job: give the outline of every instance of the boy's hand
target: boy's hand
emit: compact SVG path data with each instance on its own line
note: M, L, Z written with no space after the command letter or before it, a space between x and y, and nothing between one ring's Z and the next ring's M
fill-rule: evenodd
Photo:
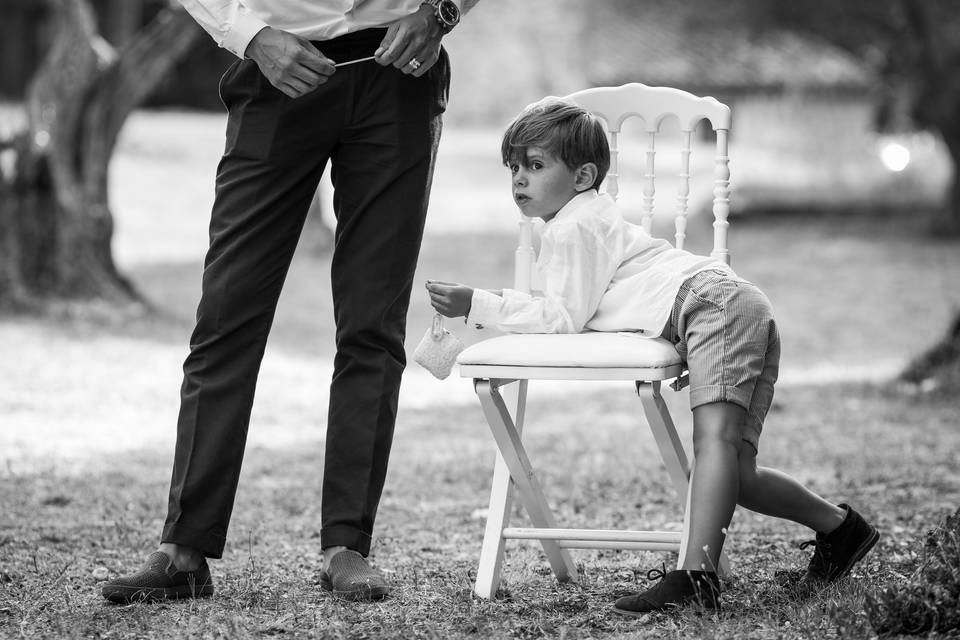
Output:
M472 288L462 284L433 281L427 281L426 285L433 308L441 315L452 318L468 315L471 307L473 292Z

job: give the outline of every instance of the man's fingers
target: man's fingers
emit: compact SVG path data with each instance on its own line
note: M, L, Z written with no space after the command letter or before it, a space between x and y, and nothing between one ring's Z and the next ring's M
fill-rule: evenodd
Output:
M302 96L316 88L315 86L294 77L290 77L285 79L279 88L287 95L294 98Z
M279 90L289 98L297 98L301 95L297 90L290 86L285 84L282 84L276 87Z
M390 27L376 54L376 61L380 64L384 66L395 64L400 54L404 52L408 45L410 38L409 31L402 29L396 24Z
M415 56L417 60L421 62L421 64L417 69L413 71L411 75L419 78L432 68L439 58L439 51L430 51L427 53L422 54L424 57Z
M300 66L291 70L290 74L290 78L298 80L308 85L311 89L315 88L324 83L329 79L328 75L320 74L304 66Z
M393 23L388 28L387 32L374 54L379 64L380 61L380 56L389 49L397 34L399 27L398 23Z
M416 54L421 48L420 43L409 41L406 45L397 55L393 64L393 66L405 72L405 73L415 71L409 64L411 60L416 58ZM419 64L423 62L422 60L418 59Z
M327 58L322 54L308 41L303 41L295 59L299 64L315 73L319 75L328 76L332 75L336 70L334 62Z

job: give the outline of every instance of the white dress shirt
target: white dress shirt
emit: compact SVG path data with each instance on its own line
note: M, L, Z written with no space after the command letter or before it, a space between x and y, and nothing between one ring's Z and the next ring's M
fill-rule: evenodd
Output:
M312 40L327 40L351 32L374 27L382 27L419 9L423 0L179 0L196 21L213 37L217 44L242 58L250 42L259 31L268 26ZM478 0L453 0L465 11Z
M481 289L474 290L468 322L480 326L494 326L503 331L517 333L578 333L585 330L609 332L627 331L650 337L659 336L667 323L681 285L689 277L703 270L718 269L734 274L722 261L674 248L668 241L652 237L641 227L624 220L612 198L590 189L574 197L543 227L540 252L535 266L542 285L542 295L532 295L506 288L500 296Z

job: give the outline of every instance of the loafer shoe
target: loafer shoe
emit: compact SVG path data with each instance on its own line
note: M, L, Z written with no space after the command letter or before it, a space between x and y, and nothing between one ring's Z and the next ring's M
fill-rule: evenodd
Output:
M850 505L840 504L847 512L844 520L836 529L828 534L817 533L816 539L802 543L799 548L816 547L803 580L808 583L830 583L841 579L849 574L854 565L866 555L879 539L879 534L876 528L867 523Z
M331 560L328 570L321 570L319 577L321 588L349 600L380 600L389 594L389 586L381 573L371 567L365 558L357 552L352 550L345 550L336 554Z
M639 617L651 612L665 611L688 605L693 606L703 611L720 611L720 584L716 572L681 570L667 572L654 568L648 574L648 580L659 578L659 582L650 589L637 594L620 598L614 603L614 611L622 615Z
M196 598L213 596L214 588L208 565L205 559L195 571L180 571L174 566L171 557L160 551L156 551L149 556L143 566L136 573L109 581L102 585L101 590L103 597L112 602L120 604L187 598Z

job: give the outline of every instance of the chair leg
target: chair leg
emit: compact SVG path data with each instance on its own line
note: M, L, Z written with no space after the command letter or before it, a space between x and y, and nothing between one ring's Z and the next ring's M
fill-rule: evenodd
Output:
M636 383L637 391L650 427L669 475L681 501L681 506L684 511L683 532L677 566L682 566L687 542L689 537L689 516L690 466L681 440L677 432L668 408L660 392L660 381ZM720 553L718 573L722 575L729 575L729 562L725 553Z
M535 527L540 528L557 528L556 522L533 470L517 429L501 396L495 385L487 380L477 380L475 387L489 426L518 493L521 502ZM544 551L557 578L561 582L576 581L578 576L574 563L568 551L560 547L555 541L541 540Z
M513 487L508 469L502 455L498 451L496 455L487 519L474 590L478 596L487 599L494 597L500 581L505 545L505 540L502 535L503 529L508 526L513 500ZM514 385L505 385L503 395L508 406L515 406L514 423L518 433L522 432L528 380L520 380Z

